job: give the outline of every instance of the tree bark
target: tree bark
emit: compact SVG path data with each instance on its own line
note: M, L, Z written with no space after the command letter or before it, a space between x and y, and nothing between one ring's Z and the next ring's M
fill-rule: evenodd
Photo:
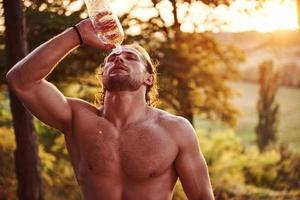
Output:
M18 199L23 200L40 200L44 199L43 194L43 185L40 170L40 163L38 155L37 140L36 134L33 123L33 118L31 114L18 99L13 92L9 88L10 105L13 118L13 125L16 138L15 163L15 167L18 184L17 192L18 194ZM25 20L22 8L22 0L4 0L3 4L4 6L6 45L7 62L8 70L27 54L27 47L25 33Z
M178 20L177 6L176 3L177 3L176 0L171 0L172 5L173 9L172 13L173 11L174 26L173 24L174 29L176 32L180 31L180 24Z
M192 112L187 112L189 113L184 113L183 116L185 118L191 123L194 128L194 116Z

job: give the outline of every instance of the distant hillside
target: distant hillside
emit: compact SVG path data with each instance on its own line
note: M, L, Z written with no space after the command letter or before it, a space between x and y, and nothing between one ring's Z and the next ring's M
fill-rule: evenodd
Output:
M276 67L284 71L283 74L290 73L288 74L296 77L290 77L290 79L297 79L289 81L299 85L300 85L300 33L296 31L278 31L273 33L246 32L238 33L218 33L214 34L221 43L228 44L232 44L238 47L244 51L246 55L246 59L245 63L241 64L240 68L243 76L245 75L244 79L257 80L257 70L260 63L266 60L273 60Z

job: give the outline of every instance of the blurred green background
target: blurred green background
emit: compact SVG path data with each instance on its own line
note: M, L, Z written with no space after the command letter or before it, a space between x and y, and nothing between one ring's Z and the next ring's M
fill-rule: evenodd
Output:
M207 0L197 1L171 0L127 1L113 0L112 3L118 15L126 34L125 43L138 42L147 49L154 60L159 62L159 90L160 102L158 107L187 118L194 126L197 132L201 148L207 161L216 199L300 199L300 89L300 38L297 21L297 6L300 1L293 0L229 1ZM45 199L80 199L80 192L67 154L63 135L34 118L34 125L38 138L38 152L41 162L41 169L45 190ZM26 41L30 52L41 44L88 16L83 1L75 0L24 0L24 5ZM0 101L0 199L16 199L17 181L15 173L14 154L16 147L10 104L5 75L9 68L5 42L7 37L5 33L3 0L0 0ZM106 54L97 49L85 46L77 49L64 59L47 79L52 82L67 96L78 97L93 103L100 88L96 76L97 71ZM238 10L242 18L248 17L254 19L260 12L264 26L254 26L241 21L240 26L232 25L236 17L224 17ZM178 180L173 199L180 200L187 199ZM280 18L263 21L273 11L279 16L288 12L283 23Z

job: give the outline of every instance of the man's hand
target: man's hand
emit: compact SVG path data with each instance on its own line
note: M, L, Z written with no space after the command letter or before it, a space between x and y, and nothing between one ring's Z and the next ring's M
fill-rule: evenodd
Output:
M79 30L80 33L84 44L105 50L110 50L114 48L115 48L115 46L111 44L106 44L102 42L101 41L97 35L92 23L90 19L87 19L83 20L76 25Z

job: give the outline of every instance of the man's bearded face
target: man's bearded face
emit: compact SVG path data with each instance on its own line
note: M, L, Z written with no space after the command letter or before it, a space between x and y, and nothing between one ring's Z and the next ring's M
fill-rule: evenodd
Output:
M103 80L103 84L106 90L110 92L127 91L133 91L137 90L144 84L144 80L146 76L147 72L146 73L145 63L143 59L138 51L132 48L126 47L122 47L122 51L118 52L113 51L110 55L106 57L104 64Z

